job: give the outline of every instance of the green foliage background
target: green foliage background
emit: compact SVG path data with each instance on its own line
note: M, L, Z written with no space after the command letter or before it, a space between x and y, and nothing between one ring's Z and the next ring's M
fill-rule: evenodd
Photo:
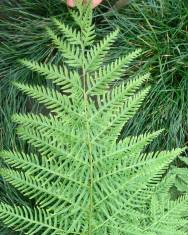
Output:
M127 8L122 9L119 13L114 12L106 16L100 26L100 32L109 31L118 25L121 30L121 37L118 44L119 49L117 53L137 47L141 47L145 52L142 61L152 74L152 90L140 111L125 129L123 136L128 133L140 133L144 131L157 129L161 127L166 129L166 132L156 141L152 144L151 148L169 148L186 145L188 138L188 2L183 0L178 1L162 0L160 1L135 1Z

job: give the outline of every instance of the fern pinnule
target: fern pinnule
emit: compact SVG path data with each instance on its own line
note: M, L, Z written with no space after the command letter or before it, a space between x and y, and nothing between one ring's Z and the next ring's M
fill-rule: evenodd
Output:
M91 85L88 86L89 88L87 92L88 95L99 95L104 94L105 90L107 90L108 87L109 89L109 84L112 83L112 82L120 79L124 71L125 67L127 67L131 61L132 62L139 54L140 56L141 50L139 49L121 58L116 59L115 61L105 66L99 68L99 70L95 72L94 78L91 77Z
M78 45L82 44L81 35L79 31L73 30L73 28L69 27L70 26L64 24L64 23L59 21L58 19L54 18L53 21L54 23L62 33L64 35L66 35L67 39L69 42L69 43L74 45L74 44Z
M82 65L82 63L80 55L80 49L74 45L73 45L68 42L67 41L63 42L62 41L49 27L47 30L47 32L49 36L53 41L54 44L60 52L62 52L64 57L67 59L67 64L72 67L81 67Z
M85 67L86 71L92 72L95 71L100 68L101 65L103 64L105 56L109 50L111 45L115 42L116 39L119 32L119 30L115 30L115 31L111 33L101 41L92 47L91 48L86 54L86 56Z
M49 79L50 80L55 84L59 86L60 86L61 90L68 92L71 92L72 85L71 83L70 76L72 75L65 66L57 66L53 64L49 66L48 64L43 64L35 61L31 61L27 60L23 59L25 60L20 60L21 64L22 64L31 70L31 71L39 73L41 75L45 76L45 79Z

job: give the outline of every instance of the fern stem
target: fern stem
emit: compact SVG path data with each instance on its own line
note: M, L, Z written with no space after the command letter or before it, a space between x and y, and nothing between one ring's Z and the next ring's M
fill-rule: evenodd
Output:
M89 202L89 210L88 231L88 235L92 235L92 222L93 204L93 164L92 151L92 147L90 139L89 132L90 128L89 123L87 120L89 120L88 114L87 111L88 100L87 97L85 90L85 84L84 86L84 100L85 106L86 124L87 138L87 142L89 150L89 183ZM86 83L85 78L84 76L84 84Z
M83 62L82 71L83 87L84 92L83 96L84 102L84 109L86 125L86 131L87 141L86 145L88 146L89 154L89 180L88 184L89 190L89 197L88 216L88 235L92 235L92 229L93 231L92 224L93 204L93 164L92 149L92 145L90 139L90 134L89 136L90 131L90 127L89 120L90 119L88 115L88 102L87 87L86 83L85 66ZM84 56L85 51L84 42L81 46L82 50L82 56L84 62L85 58L85 54Z

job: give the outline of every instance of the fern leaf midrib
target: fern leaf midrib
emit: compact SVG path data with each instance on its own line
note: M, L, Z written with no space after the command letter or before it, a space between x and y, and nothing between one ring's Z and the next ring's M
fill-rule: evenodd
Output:
M87 94L87 82L86 80L87 78L85 65L83 63L82 68L83 87L84 92L83 96L84 106L85 122L86 126L86 133L87 139L86 146L88 146L89 152L88 161L89 159L89 180L88 185L89 189L89 198L88 217L88 235L92 235L93 231L92 233L93 227L92 228L93 212L93 163L92 150L92 146L90 138L90 124L88 120L89 120L88 105L89 107L89 98ZM82 49L82 56L83 62L85 59L85 46L83 41L81 45Z

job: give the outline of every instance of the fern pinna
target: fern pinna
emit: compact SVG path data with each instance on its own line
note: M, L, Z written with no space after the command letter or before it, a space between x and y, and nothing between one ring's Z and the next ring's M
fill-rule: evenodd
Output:
M22 64L33 71L42 75L53 84L49 87L15 83L20 90L42 104L50 111L48 115L27 113L14 115L13 120L19 124L18 133L21 139L28 142L37 150L28 154L17 150L11 151L3 151L1 155L3 159L10 167L1 169L1 174L4 179L15 187L25 196L32 200L32 206L0 204L0 219L8 226L25 234L34 234L51 235L55 234L68 235L78 234L83 235L175 235L186 235L185 224L186 224L187 196L183 196L175 201L171 200L169 192L174 180L173 174L162 179L170 164L184 149L178 149L171 151L144 153L145 146L160 134L161 130L136 137L128 137L120 141L118 137L123 126L137 111L150 88L139 89L150 78L148 74L136 76L127 82L121 79L125 69L140 53L139 49L108 64L103 62L107 53L117 37L118 30L113 32L98 43L94 44L95 37L94 28L92 24L92 11L90 6L82 6L78 4L78 9L70 12L78 27L74 29L55 19L53 20L58 30L58 34L63 34L63 38L58 36L52 29L47 29L48 35L56 47L62 54L62 63L58 65L52 64L45 64L34 61L22 60Z

